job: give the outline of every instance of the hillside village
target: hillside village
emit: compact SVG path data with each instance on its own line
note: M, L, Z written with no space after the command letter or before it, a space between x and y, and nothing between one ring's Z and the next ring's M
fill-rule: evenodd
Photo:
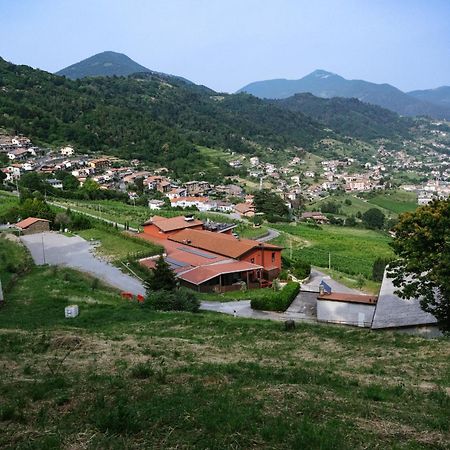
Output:
M215 211L245 217L253 217L255 213L252 197L254 190L269 187L280 196L291 210L295 210L306 201L314 201L337 191L355 194L388 189L395 185L406 191L416 193L418 205L428 204L435 198L448 198L450 194L450 156L444 152L450 149L440 144L439 151L426 148L420 156L404 151L388 151L382 144L370 162L362 163L353 158L311 160L302 148L297 149L300 156L294 157L282 166L264 161L258 156L241 156L228 162L231 168L247 171L248 183L238 175L226 177L218 183L202 180L193 180L182 183L172 177L169 170L163 167L149 168L139 160L126 161L110 156L78 154L75 148L68 146L57 149L48 149L35 146L28 137L0 135L0 153L4 159L2 171L5 175L4 183L15 184L23 173L34 172L45 175L47 184L57 189L63 189L63 182L57 178L57 173L66 172L74 176L82 187L87 179L94 181L102 190L114 190L127 193L131 202L144 193L150 194L149 209L156 210L169 205L175 208L194 208L200 211ZM419 174L421 183L401 183L401 174L413 172ZM249 184L254 187L249 190Z

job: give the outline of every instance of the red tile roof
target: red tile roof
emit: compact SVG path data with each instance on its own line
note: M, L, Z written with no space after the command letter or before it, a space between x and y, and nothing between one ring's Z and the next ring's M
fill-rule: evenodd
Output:
M344 293L337 293L333 292L329 294L323 293L325 294L317 296L318 300L323 300L343 302L356 303L369 304L374 305L377 303L378 297L376 296L364 295Z
M171 218L166 218L158 216L154 216L147 221L142 225L149 225L153 224L157 227L164 232L168 232L177 230L181 230L187 228L195 227L203 224L203 222L197 219L190 220L186 220L185 216L179 216Z
M177 275L178 277L183 280L196 285L202 284L211 279L223 274L227 274L239 272L243 272L261 269L261 266L242 261L235 261L224 263L212 264L204 266L200 266Z
M33 224L40 221L47 222L51 222L48 220L39 218L29 217L28 218L21 221L15 224L15 226L22 229L26 229L27 228Z
M215 253L221 255L236 259L255 248L264 248L280 250L282 248L269 244L263 244L257 241L246 239L236 239L235 236L202 230L189 230L185 229L169 237L170 240L181 243L186 245Z

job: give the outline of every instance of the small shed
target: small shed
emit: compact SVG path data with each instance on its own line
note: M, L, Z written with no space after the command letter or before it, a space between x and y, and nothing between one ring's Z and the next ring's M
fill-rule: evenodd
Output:
M50 229L50 221L45 219L32 217L28 217L28 218L21 221L15 224L15 227L21 231L25 235L49 231Z
M348 293L327 292L325 291L317 296L317 317L318 321L328 322L363 327L370 327L374 315L377 298L376 296L363 295Z

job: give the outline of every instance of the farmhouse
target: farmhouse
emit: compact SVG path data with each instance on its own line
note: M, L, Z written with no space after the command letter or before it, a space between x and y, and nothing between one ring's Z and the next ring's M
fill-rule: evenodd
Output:
M263 277L271 281L278 276L281 270L281 254L282 248L274 245L247 239L238 239L231 235L220 233L213 233L209 231L194 229L185 229L169 236L168 239L172 241L187 245L194 248L211 252L215 254L236 260L243 261L263 267Z
M15 227L21 231L25 235L42 232L49 231L50 226L50 221L45 219L30 217L15 224Z
M191 228L201 230L203 227L203 222L199 220L189 217L179 216L171 218L166 218L155 215L143 224L144 232L145 235L152 236L158 239L167 239L171 235L180 231L181 230Z

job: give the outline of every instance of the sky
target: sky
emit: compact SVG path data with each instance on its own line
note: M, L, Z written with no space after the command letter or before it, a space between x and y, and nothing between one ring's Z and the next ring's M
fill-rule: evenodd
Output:
M9 61L53 72L100 52L110 50L124 53L149 69L181 76L219 91L232 92L253 81L277 78L298 79L317 69L328 70L349 79L362 79L378 83L389 83L405 91L450 85L450 0L0 0L0 56Z

